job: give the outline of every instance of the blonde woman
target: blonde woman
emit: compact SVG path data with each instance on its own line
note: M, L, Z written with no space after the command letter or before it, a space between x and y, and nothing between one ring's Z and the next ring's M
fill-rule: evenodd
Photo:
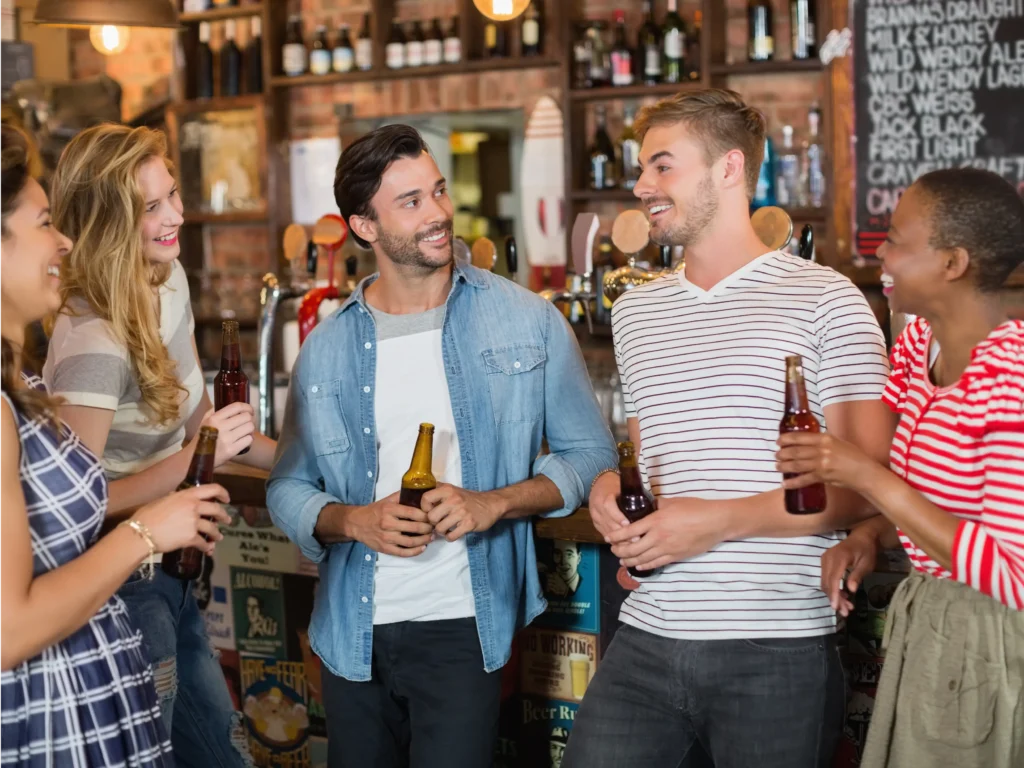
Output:
M239 461L269 470L275 443L255 433L252 407L238 402L214 413L208 398L193 335L194 326L186 277L178 260L182 205L161 132L106 123L80 133L65 149L52 180L55 224L76 242L63 267L62 307L54 326L43 377L52 392L66 400L59 413L101 459L110 481L110 517L115 521L137 507L177 487L185 475L201 423L220 430L215 459L218 466L251 448ZM142 632L178 763L206 767L249 765L239 722L189 584L159 572L154 582L132 577L119 593Z
M2 630L0 658L2 689L2 764L24 766L172 766L171 747L160 713L151 670L140 649L141 635L128 621L124 604L113 594L133 570L154 553L194 544L209 549L221 538L215 523L229 520L216 501L228 501L222 488L212 485L181 492L144 507L105 536L100 537L107 499L107 481L96 457L56 417L54 400L41 388L38 377L25 374L25 327L57 309L60 303L58 270L72 244L52 225L46 193L30 174L28 144L23 134L5 125L2 130L2 359L2 406L0 410L2 493Z

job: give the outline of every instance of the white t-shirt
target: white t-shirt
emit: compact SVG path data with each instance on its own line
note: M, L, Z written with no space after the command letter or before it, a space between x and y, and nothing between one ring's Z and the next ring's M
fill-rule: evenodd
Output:
M810 408L825 428L824 406L847 401L879 398L887 380L888 364L883 334L862 293L846 278L824 266L773 251L751 262L705 292L680 275L665 277L626 293L612 308L615 348L628 416L638 418L641 438L640 468L645 482L657 497L742 498L778 488L782 479L775 467L776 442L784 405L785 356L802 355ZM815 536L726 541L703 555L668 566L644 581L623 605L620 618L626 623L666 637L693 639L812 636L834 632L835 614L820 587L820 556L843 536L835 532Z
M379 466L374 500L380 500L400 490L402 477L409 467L421 422L435 425L432 470L437 482L460 486L462 481L461 456L443 362L442 334L445 306L427 312L410 315L390 315L371 308L378 332L375 413ZM467 548L464 539L451 543L440 537L433 539L422 554L409 559L379 553L375 573L373 624L384 624L405 621L431 621L475 616ZM410 374L415 371L415 396L410 396Z

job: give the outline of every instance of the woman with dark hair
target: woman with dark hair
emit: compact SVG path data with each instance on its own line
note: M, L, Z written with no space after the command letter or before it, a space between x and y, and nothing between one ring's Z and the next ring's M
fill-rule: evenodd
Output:
M56 416L56 402L48 396L38 377L23 374L25 327L60 307L59 276L62 261L72 244L52 226L46 193L29 173L29 144L22 133L5 125L2 130L2 281L2 368L0 526L2 569L0 612L0 691L2 716L0 764L24 766L172 766L171 747L161 716L151 671L140 650L141 634L129 624L124 604L113 595L130 573L158 553L195 545L210 551L221 536L216 525L230 520L217 501L228 502L224 490L214 484L175 494L144 506L106 536L98 535L106 513L107 483L100 462Z
M967 168L935 171L920 178L902 196L879 256L892 283L889 298L893 311L917 315L893 346L891 376L883 398L898 418L887 470L854 447L828 434L785 435L779 439L778 470L797 476L783 482L788 489L823 482L854 489L882 513L854 529L848 538L823 556L823 587L837 610L846 615L853 607L840 582L849 570L846 586L851 592L873 568L878 549L903 545L914 569L891 599L885 641L887 652L862 765L866 768L896 767L1008 768L1024 765L1024 387L1024 322L1008 320L1001 292L1010 274L1024 261L1024 203L1010 184L991 172Z

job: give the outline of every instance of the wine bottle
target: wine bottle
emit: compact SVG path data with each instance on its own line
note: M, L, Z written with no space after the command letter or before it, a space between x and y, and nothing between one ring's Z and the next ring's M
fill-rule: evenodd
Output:
M354 66L355 60L355 51L353 47L350 35L350 28L348 24L342 24L332 53L332 67L334 72L343 73L351 72Z
M260 15L253 15L250 22L250 38L246 46L244 58L246 77L246 93L254 94L263 92L262 36L261 28L262 20Z
M588 156L588 171L590 187L595 190L612 189L616 184L615 173L616 155L614 146L608 134L606 126L606 108L602 105L595 108L595 129L594 138Z
M303 40L301 15L293 14L289 19L286 31L286 36L282 51L282 64L284 73L289 76L298 76L304 74L307 68L307 59L308 53Z
M332 61L332 57L331 50L328 45L326 24L319 24L316 29L310 52L309 63L310 72L315 75L326 75L331 71Z
M236 29L236 19L229 19L224 22L225 38L219 53L220 63L221 85L220 95L224 97L239 96L241 91L242 54L235 41Z
M627 106L624 110L623 120L624 124L622 133L619 142L620 169L619 173L620 183L623 188L632 190L638 181L641 173L639 158L640 144L637 138L633 127L634 119L634 108Z
M392 23L390 36L385 50L386 54L386 61L388 69L400 69L404 67L405 63L405 48L406 38L399 23L396 19Z
M423 65L424 61L424 44L423 33L419 21L414 21L409 24L407 39L405 46L405 63L407 67L419 67Z
M460 63L462 52L459 18L458 16L454 16L451 21L446 35L444 39L444 62L450 64Z
M209 22L201 22L199 26L199 42L196 59L196 99L212 98L214 89L214 76L213 53L209 43L211 35L211 26Z
M366 12L356 43L355 57L356 65L360 71L368 71L372 69L373 65L373 44L370 29L370 14Z
M677 10L677 0L668 0L668 9L663 26L663 81L667 83L678 83L682 81L683 77L684 56L686 41L685 26Z
M617 86L629 86L633 84L633 75L632 54L627 42L626 32L625 13L618 9L615 13L615 32L614 43L611 52L612 85Z
M443 47L444 34L441 27L441 23L439 18L435 17L427 34L424 44L424 61L427 66L436 66L443 62Z
M645 21L639 32L638 39L638 56L643 66L642 79L646 85L655 85L661 82L662 72L661 37L659 28L654 19L653 6L651 0L644 0L643 6Z

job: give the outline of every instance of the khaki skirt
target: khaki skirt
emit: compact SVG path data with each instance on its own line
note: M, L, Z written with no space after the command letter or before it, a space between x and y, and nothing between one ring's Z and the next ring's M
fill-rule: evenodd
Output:
M886 653L861 768L1024 768L1024 612L1015 611L959 582L937 579L916 571L899 586L891 602L883 643Z

